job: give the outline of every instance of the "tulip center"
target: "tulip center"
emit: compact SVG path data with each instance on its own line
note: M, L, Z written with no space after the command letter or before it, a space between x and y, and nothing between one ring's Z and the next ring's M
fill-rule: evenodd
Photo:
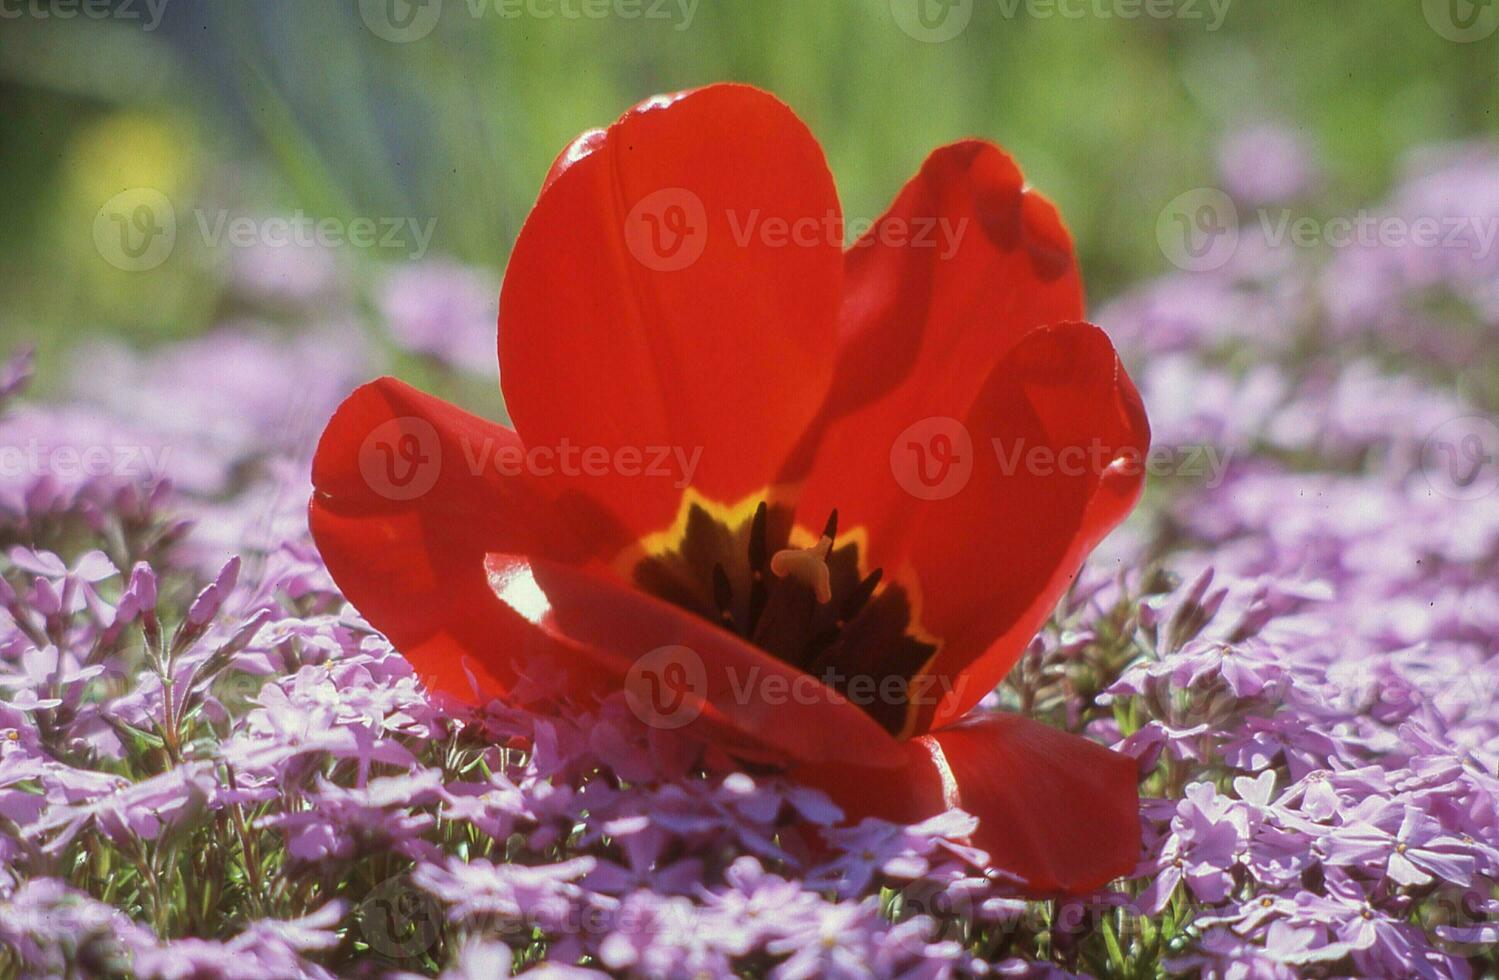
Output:
M913 707L911 682L935 653L935 645L912 636L912 607L903 586L885 580L882 569L862 569L859 533L840 541L837 510L830 514L818 535L796 527L790 509L760 501L752 509L726 510L692 501L670 546L642 558L633 571L638 587L710 620L783 661L814 676L856 704L895 734L907 732Z

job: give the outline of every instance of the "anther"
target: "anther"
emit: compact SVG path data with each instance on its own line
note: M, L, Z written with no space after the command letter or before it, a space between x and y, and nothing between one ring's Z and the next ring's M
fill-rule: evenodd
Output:
M819 603L829 603L832 597L830 574L827 562L832 546L832 539L826 535L810 548L788 548L777 552L770 560L771 571L780 578L794 578L810 587Z

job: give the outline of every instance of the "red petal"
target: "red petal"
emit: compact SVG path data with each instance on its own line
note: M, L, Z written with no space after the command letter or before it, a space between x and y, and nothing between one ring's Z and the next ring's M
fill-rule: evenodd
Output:
M1136 763L1092 741L1013 714L993 713L903 744L905 766L899 773L846 767L808 767L795 774L810 784L824 789L854 818L872 816L910 824L958 807L980 818L972 843L990 853L991 866L1023 877L1034 894L1085 894L1132 870L1138 859L1141 846Z
M556 466L548 479L592 498L638 536L666 527L674 519L687 477L712 500L736 501L768 484L821 402L832 372L836 312L842 271L836 194L820 148L789 108L763 92L739 85L718 85L642 104L601 134L586 134L561 157L515 245L500 302L502 384L515 426L528 446L597 448L592 474ZM797 244L779 237L798 220L815 234ZM633 454L681 453L661 460L654 477Z
M947 499L916 502L907 560L920 585L922 625L943 642L927 673L953 686L924 729L939 728L963 716L1004 677L1056 605L1092 548L1129 513L1142 489L1149 430L1139 397L1102 330L1087 324L1066 324L1035 331L1016 346L995 370L965 419L973 445L973 467L967 485Z
M497 461L520 447L515 434L389 377L361 386L338 410L322 436L313 465L314 492L309 515L313 536L334 579L351 603L405 655L432 689L467 700L474 696L473 676L482 697L502 693L515 681L514 656L530 631L488 589L483 556L495 547L559 555L575 538L559 523L537 484L524 476L502 476Z
M544 559L495 554L489 557L490 580L495 593L558 647L557 669L590 672L601 691L625 689L630 705L645 722L667 728L684 728L745 758L781 763L796 761L878 766L877 759L899 760L900 745L867 714L815 679L698 616L626 586L615 579ZM575 690L585 686L576 679L568 683Z
M840 323L840 350L834 385L823 413L830 426L816 464L825 471L851 473L869 444L887 449L898 433L912 421L933 415L961 415L997 359L1012 345L1037 326L1083 318L1083 291L1069 235L1051 202L1025 187L1021 172L1010 157L992 144L971 139L935 150L875 226L847 251ZM848 505L818 501L813 510Z

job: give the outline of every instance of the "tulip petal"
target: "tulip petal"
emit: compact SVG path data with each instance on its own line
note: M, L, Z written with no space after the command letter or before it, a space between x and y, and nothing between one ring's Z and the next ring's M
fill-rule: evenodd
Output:
M941 639L940 649L925 670L951 692L918 731L942 727L964 715L1004 678L1071 583L1089 552L1127 515L1142 491L1149 430L1140 399L1103 331L1088 324L1065 324L1033 332L1012 350L993 373L964 420L973 445L973 469L965 487L946 499L915 502L906 561L919 585L922 628Z
M1053 204L1025 186L1020 169L1005 152L985 141L967 140L936 149L880 219L846 253L836 376L815 432L788 468L793 478L807 465L814 447L820 473L855 473L873 446L883 453L910 422L934 415L956 415L969 404L997 359L1033 328L1084 317L1083 289L1070 237ZM817 499L810 510L853 504Z
M546 475L552 485L587 495L638 538L670 525L689 480L705 497L736 501L765 487L816 412L831 377L842 266L838 201L822 152L808 130L785 105L763 92L741 85L717 85L644 103L603 132L586 133L559 158L515 245L500 301L500 356L506 405L527 446L593 452Z
M502 453L518 451L519 441L510 429L476 417L394 379L386 377L359 388L339 408L322 436L313 465L314 494L308 511L312 533L332 576L350 602L407 657L432 690L469 701L503 693L516 681L515 654L529 635L524 623L494 597L487 584L483 555L496 547L559 554L575 539L569 528L560 524L539 484L523 475L501 475Z
M840 505L840 519L868 543L868 567L883 567L887 581L899 582L911 598L915 633L937 650L914 675L927 678L925 691L942 693L912 706L900 733L920 734L959 719L1003 678L1055 605L1091 548L1128 513L1140 493L1149 434L1142 406L1107 337L1091 324L1071 323L1034 330L1005 353L974 399L954 417L915 421L893 445L869 446L853 472L881 475L860 481L820 469L805 494L819 501L854 500L858 505ZM856 666L861 655L850 649L840 661L847 670Z
M568 687L578 692L592 685L602 692L624 688L630 706L645 723L665 728L683 728L743 758L767 762L857 763L877 767L881 758L895 765L901 748L866 712L817 680L702 618L603 575L542 558L492 554L487 561L493 592L552 643L558 654L551 673L572 672Z
M912 824L956 807L980 818L970 842L988 853L991 867L1020 876L1033 894L1085 894L1134 869L1141 845L1136 763L1092 741L1013 714L993 712L903 744L905 767L897 771L822 766L799 769L793 775L828 792L852 819L869 816Z

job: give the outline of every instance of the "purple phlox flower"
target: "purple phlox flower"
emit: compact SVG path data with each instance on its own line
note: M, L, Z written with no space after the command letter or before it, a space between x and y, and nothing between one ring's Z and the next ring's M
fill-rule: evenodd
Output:
M960 810L949 810L919 824L906 826L874 818L865 818L852 827L824 829L822 835L836 856L808 873L807 880L814 887L831 889L844 898L863 895L878 878L884 877L906 881L918 878L928 871L934 858L956 856L977 860L980 868L984 862L973 850L956 842L968 838L978 827L978 819Z
M158 583L155 571L145 562L138 562L132 569L126 587L116 608L114 626L123 626L148 613L154 614L158 596Z
M527 795L502 772L492 772L485 783L449 783L443 787L444 804L439 814L444 820L467 822L495 840L504 840L521 824L532 824L536 818L530 809Z
M444 365L478 373L494 372L494 326L498 311L499 286L488 273L443 260L393 266L376 299L394 341L407 350L432 357Z
M1269 717L1250 715L1243 717L1232 734L1221 743L1219 751L1223 762L1235 768L1250 772L1259 772L1283 760L1295 780L1309 772L1327 767L1329 759L1349 754L1345 745L1302 716L1293 712L1283 711Z
M7 357L0 365L0 408L10 398L23 392L29 384L35 370L35 347L26 346Z
M588 720L588 744L593 753L620 778L633 783L642 783L678 779L685 775L699 753L699 749L679 733L644 724L630 709L621 694L606 699L600 706L597 715Z
M578 882L596 863L592 857L578 857L550 865L532 866L510 863L497 865L481 858L467 863L453 856L442 863L420 863L412 874L413 883L449 906L448 917L455 922L475 920L499 924L522 936L531 926L558 933L575 932L579 923L576 907L587 898Z
M208 763L189 762L137 782L116 784L109 791L75 803L55 802L30 829L39 834L50 835L44 849L50 853L59 853L84 829L91 827L115 841L155 840L165 831L189 821L207 807L213 805L217 795L217 782Z
M743 957L760 948L772 938L782 935L788 923L816 915L824 900L799 883L767 872L755 857L744 856L736 859L724 873L724 887L708 891L702 898L707 920L711 922L717 946L732 957Z
M302 917L291 920L262 920L251 925L243 934L247 939L253 935L278 941L293 949L303 952L331 949L337 946L340 940L334 929L342 920L347 911L347 904L341 901L333 901Z
M333 974L303 958L301 954L332 949L341 941L334 929L345 913L344 903L335 901L304 917L289 921L263 920L255 922L233 938L222 942L197 939L184 939L137 952L135 967L139 976L167 980L194 980L201 977L250 980L270 976L332 978Z
M1317 167L1313 152L1301 132L1283 123L1263 122L1246 126L1231 133L1218 148L1219 171L1229 194L1241 203L1252 206L1287 202L1306 193L1317 178Z
M1233 643L1263 635L1267 641L1281 640L1288 619L1292 619L1291 628L1295 630L1294 613L1311 605L1328 602L1334 598L1335 593L1331 583L1321 580L1286 579L1270 576L1261 576L1256 578L1235 580L1216 622L1226 627L1221 638Z
M1434 980L1445 977L1467 977L1472 975L1465 962L1435 948L1421 930L1402 919L1395 918L1372 906L1358 883L1329 873L1325 896L1304 896L1302 902L1303 921L1328 923L1334 940L1349 950L1361 975L1422 977Z
M1308 774L1287 790L1280 800L1282 806L1295 806L1301 815L1315 822L1329 822L1343 805L1343 801L1334 787L1329 770L1318 770Z
M313 754L326 753L337 759L358 760L360 780L368 771L369 765L377 762L404 767L414 766L416 760L410 751L393 738L385 737L375 728L354 718L340 717L337 711L325 704L310 704L293 702L279 685L271 684L262 688L257 696L259 707L250 713L234 736L220 745L224 758L238 768L263 771L280 769L293 759Z
M610 975L604 972L583 967L548 961L544 961L528 969L524 975L535 980L610 980Z
M898 923L876 937L876 948L870 963L874 977L898 977L904 980L945 980L953 976L958 964L973 960L966 952L962 943L956 939L933 939L929 936L930 924L922 919L914 919ZM976 969L982 966L978 963L971 963Z
M111 430L138 429L143 436L131 445L152 448L152 453L132 457L148 477L170 474L178 488L209 496L232 486L240 464L270 455L306 455L314 447L318 432L334 408L369 372L365 333L354 323L331 323L302 330L291 340L253 322L227 326L190 341L139 353L117 343L91 344L74 360L73 390ZM247 514L241 522L243 534L261 514Z
M1471 847L1458 838L1447 833L1438 821L1415 807L1392 800L1371 798L1353 808L1341 824L1320 842L1319 846L1327 863L1340 866L1351 866L1386 875L1399 885L1423 885L1439 879L1466 887L1471 885L1477 862Z
M815 977L864 979L875 975L870 965L880 938L887 926L875 906L868 900L864 902L823 903L814 915L788 923L785 935L767 943L767 951L775 955L790 955L770 973L777 980L807 980Z
M603 821L592 831L585 834L581 843L588 844L603 836L609 837L623 856L624 864L601 859L582 881L584 887L609 895L619 896L640 889L663 895L685 895L693 893L702 880L704 865L703 859L691 856L668 860L667 852L675 842L671 834L653 824L649 815L642 813Z
M722 948L717 931L704 921L699 908L687 898L657 895L649 891L637 891L624 900L613 918L612 927L598 944L598 957L601 963L612 971L629 975L672 977L725 977L733 975L731 955Z
M1277 687L1284 674L1279 652L1262 641L1252 638L1236 644L1196 641L1188 644L1177 658L1171 677L1173 684L1181 688L1201 686L1208 679L1219 678L1234 697L1241 699L1255 698L1270 689Z
M513 961L513 952L504 943L471 936L459 949L441 975L439 980L497 980L511 976Z
M1181 458L1181 476L1195 477L1209 487L1221 484L1236 451L1250 448L1272 424L1287 397L1287 382L1278 368L1263 364L1241 375L1206 366L1196 356L1170 354L1150 359L1136 375L1142 395L1150 407L1153 436L1158 445L1195 450L1191 459Z
M786 860L788 856L773 838L779 831L777 820L786 802L775 781L758 781L743 772L733 772L717 780L691 779L664 785L650 791L647 800L643 801L643 812L649 812L656 825L677 835L689 843L714 839L729 840L750 853L773 860Z
M1295 818L1275 796L1276 773L1268 769L1254 778L1243 776L1234 778L1233 785L1239 799L1232 811L1233 819L1243 828L1245 841L1237 856L1239 864L1245 868L1254 879L1262 884L1280 887L1295 881L1311 862L1305 838L1294 825Z
M1198 634L1213 618L1227 595L1227 588L1212 589L1215 570L1208 566L1191 582L1167 594L1151 597L1139 603L1139 620L1141 628L1162 655L1172 653Z
M234 556L227 561L213 581L198 594L189 606L186 616L187 623L196 627L204 626L217 616L224 603L230 596L238 579L241 563L239 556Z
M1204 929L1221 925L1231 926L1237 935L1252 936L1261 933L1269 922L1294 920L1302 915L1302 903L1303 893L1284 893L1262 892L1239 903L1195 918L1194 923Z
M104 665L83 666L73 652L61 652L51 644L41 648L27 647L21 654L15 670L0 673L0 687L14 692L9 699L10 706L22 710L43 710L67 703L76 705L83 695L82 687L105 671Z
M102 551L95 550L87 552L70 568L56 555L50 552L40 552L18 546L11 549L8 556L14 566L33 575L50 579L56 584L69 577L91 584L110 578L118 574L118 570Z
M1101 308L1097 318L1119 345L1135 378L1142 378L1137 368L1158 362L1165 353L1214 350L1239 341L1253 341L1258 348L1279 346L1290 334L1288 321L1274 298L1242 289L1228 277L1197 273L1163 277L1136 288ZM1154 413L1157 403L1147 398Z
M1464 912L1475 917L1488 916L1487 920L1461 925L1439 924L1435 929L1437 935L1450 942L1487 946L1491 947L1499 943L1499 899L1494 899L1486 892L1469 892L1464 898Z
M49 878L35 878L21 884L12 894L0 898L0 945L12 950L23 969L23 976L56 976L79 975L81 963L93 964L92 969L103 970L112 967L123 975L131 964L132 954L155 947L156 939L148 930L134 923L124 912L68 887L63 881Z
M1072 973L1051 962L1041 962L1019 957L1015 957L993 964L987 972L991 975L1006 978L1021 978L1021 980L1078 980L1086 975Z
M230 285L250 300L272 306L297 306L309 304L336 291L341 284L346 271L335 249L322 242L295 239L274 244L258 239L229 250L227 275ZM238 215L249 220L271 220L248 215Z
M436 824L432 813L416 811L440 799L442 774L436 770L418 769L405 775L370 779L363 787L350 789L324 780L307 797L307 808L269 814L260 821L259 826L278 828L286 836L288 854L296 860L310 863L331 859L345 859L386 849L414 858L436 860L441 851L420 837Z
M1268 438L1279 446L1306 451L1314 451L1355 463L1365 454L1372 454L1391 476L1402 476L1422 464L1422 445L1427 436L1448 420L1478 413L1471 404L1448 392L1434 389L1422 380L1406 375L1389 375L1371 360L1363 359L1337 366L1329 377L1313 376L1276 416L1269 427Z
M260 576L262 591L271 594L281 593L293 600L315 597L325 597L331 601L339 596L335 587L314 546L308 541L291 540L281 542L267 554Z
M1256 943L1244 939L1225 928L1209 928L1197 942L1192 952L1165 959L1162 965L1173 974L1198 976L1208 980L1295 980L1300 974L1294 967L1277 959Z
M1203 743L1210 735L1213 729L1205 722L1188 727L1175 727L1158 720L1151 720L1115 746L1115 750L1132 757L1138 761L1142 774L1152 771L1164 752L1179 760L1201 761L1204 755Z
M96 550L87 552L70 568L56 555L50 552L39 552L17 546L8 555L13 566L34 576L30 597L31 606L46 617L71 616L89 607L106 608L95 590L96 584L118 575L118 571L104 553Z
M1155 879L1140 897L1140 905L1154 914L1159 913L1169 901L1177 886L1184 882L1198 900L1212 904L1223 902L1233 886L1232 871L1247 840L1248 830L1243 810L1235 807L1233 801L1220 796L1211 783L1201 782L1188 786L1172 820L1170 834L1156 856L1136 872L1139 877L1155 872Z

